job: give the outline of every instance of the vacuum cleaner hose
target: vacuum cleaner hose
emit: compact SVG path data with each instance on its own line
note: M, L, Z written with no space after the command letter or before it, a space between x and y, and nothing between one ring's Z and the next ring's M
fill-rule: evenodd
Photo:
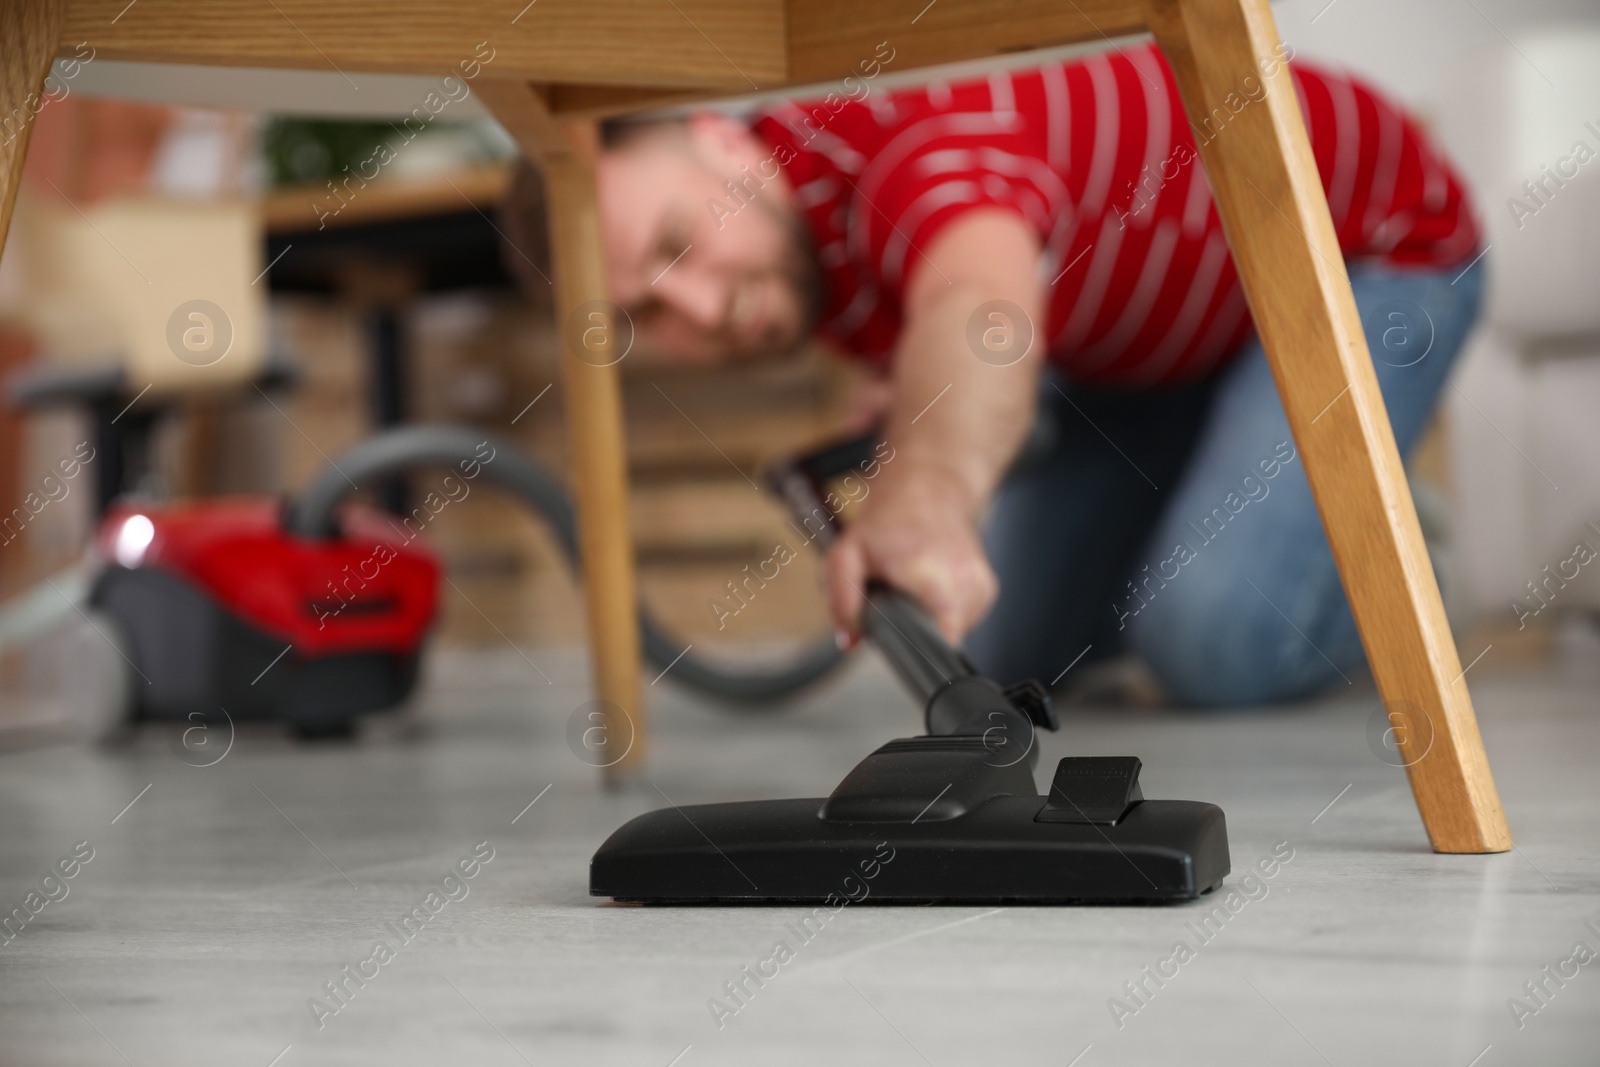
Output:
M288 504L285 513L285 529L302 537L325 539L339 536L336 508L358 486L425 466L455 466L465 462L478 464L482 475L513 494L546 518L574 569L580 563L575 510L564 489L549 472L517 448L482 431L463 427L418 425L398 428L373 436L343 454ZM805 649L789 663L771 669L726 667L683 651L686 644L668 634L641 603L638 613L643 658L664 671L670 664L674 680L707 694L733 702L742 709L770 705L803 689L831 672L843 658L831 634Z

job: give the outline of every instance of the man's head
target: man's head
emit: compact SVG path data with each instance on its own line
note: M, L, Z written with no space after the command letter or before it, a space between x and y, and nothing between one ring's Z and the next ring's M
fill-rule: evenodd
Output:
M702 112L684 119L609 125L598 164L598 193L611 298L629 314L641 343L664 355L687 362L714 363L781 354L794 350L810 333L820 302L820 277L811 244L782 172L766 182L759 175L775 173L771 149L741 121L715 112ZM509 206L517 244L542 244L542 183L526 168L515 186Z

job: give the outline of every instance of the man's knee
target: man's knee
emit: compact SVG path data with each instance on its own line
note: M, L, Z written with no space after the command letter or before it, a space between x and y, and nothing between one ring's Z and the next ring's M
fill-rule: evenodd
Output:
M1342 677L1341 668L1325 657L1306 635L1329 632L1338 623L1328 612L1346 610L1338 597L1299 597L1276 607L1236 571L1214 574L1183 574L1126 619L1130 646L1150 668L1171 700L1181 704L1207 706L1289 702L1310 696Z

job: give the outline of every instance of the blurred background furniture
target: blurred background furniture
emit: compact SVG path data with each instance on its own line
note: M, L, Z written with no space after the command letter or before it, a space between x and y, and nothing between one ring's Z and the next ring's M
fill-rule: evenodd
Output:
M1487 227L1493 283L1484 323L1447 396L1449 435L1457 481L1456 560L1468 609L1497 619L1514 632L1563 618L1594 634L1578 617L1600 613L1600 568L1583 563L1579 545L1600 553L1600 314L1600 27L1521 34L1453 73L1439 94L1438 129L1477 191Z
M372 426L377 430L403 424L414 410L405 312L421 292L440 292L458 288L511 290L513 282L503 266L502 241L487 213L496 210L509 182L507 168L499 166L407 183L388 190L380 185L343 208L326 223L308 208L327 194L315 186L277 190L263 202L271 291L336 295L362 315L365 325L368 400ZM397 481L377 490L378 499L386 509L402 515L409 510L405 486Z
M67 98L57 101L30 158L32 180L8 248L26 267L12 275L19 291L7 294L43 363L7 377L6 394L11 403L22 408L74 407L90 414L96 514L120 491L162 494L151 459L152 435L159 413L181 408L204 413L258 387L286 384L286 368L269 364L266 319L257 205L238 182L219 173L242 139L238 124L210 139L209 167L191 151L183 161L187 186L151 181L175 146L181 154L185 141L174 111ZM202 414L187 456L190 477L205 482L211 419Z

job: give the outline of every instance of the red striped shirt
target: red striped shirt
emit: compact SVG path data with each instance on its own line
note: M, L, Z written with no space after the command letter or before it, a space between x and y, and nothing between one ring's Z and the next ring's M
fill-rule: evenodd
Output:
M1160 50L1148 44L1079 61L894 92L873 89L860 99L784 103L754 123L793 186L817 249L828 291L818 332L848 353L886 367L902 325L902 295L933 237L965 211L997 206L1020 214L1040 235L1049 287L1046 335L1052 361L1078 380L1131 384L1171 383L1206 373L1226 361L1250 333L1250 317L1176 85ZM1378 258L1394 264L1444 267L1466 261L1477 252L1479 235L1466 194L1448 163L1400 108L1354 78L1296 62L1291 71L1342 251L1349 258ZM1226 123L1246 107L1262 107L1260 80L1246 80L1236 98L1198 132L1203 139L1225 134Z

